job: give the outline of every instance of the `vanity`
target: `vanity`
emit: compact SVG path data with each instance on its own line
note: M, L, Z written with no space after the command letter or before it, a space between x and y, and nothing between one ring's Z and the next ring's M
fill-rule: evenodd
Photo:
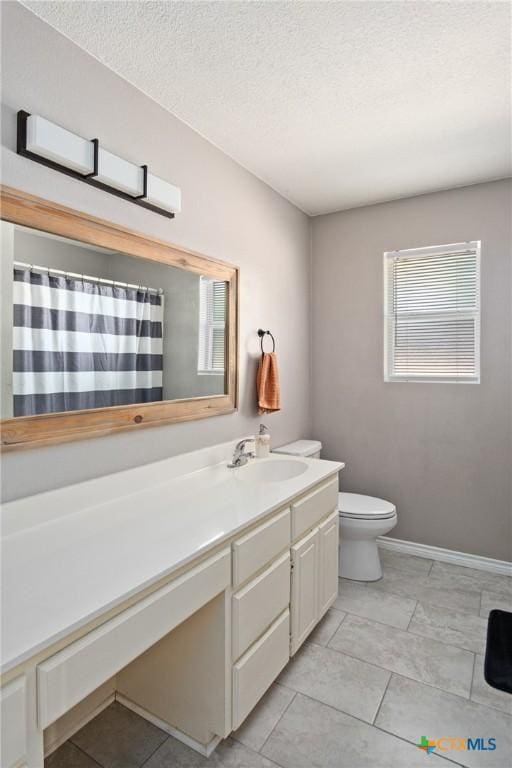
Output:
M10 503L3 508L2 571L3 627L1 705L2 727L2 768L42 768L44 757L111 702L116 699L207 756L221 740L238 728L338 596L338 473L344 464L314 459L292 459L274 454L267 459L254 459L236 470L227 467L235 443L227 443Z

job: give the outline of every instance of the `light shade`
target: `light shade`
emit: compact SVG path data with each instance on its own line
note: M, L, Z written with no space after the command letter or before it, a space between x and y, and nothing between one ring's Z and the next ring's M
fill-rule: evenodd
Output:
M181 189L149 173L148 172L147 187L147 193L146 198L149 203L175 213L181 212Z
M51 167L160 214L170 218L181 211L181 189L148 172L147 165L138 165L128 161L102 148L98 139L86 139L63 128L38 115L32 115L20 109L17 116L18 120L17 153Z
M94 169L94 146L92 142L77 135L37 115L31 115L27 118L26 137L26 149L31 152L82 174L92 173Z
M117 156L99 147L98 160L98 172L95 177L97 181L122 191L132 196L142 195L144 190L143 182L144 180L144 172L141 166L136 165Z

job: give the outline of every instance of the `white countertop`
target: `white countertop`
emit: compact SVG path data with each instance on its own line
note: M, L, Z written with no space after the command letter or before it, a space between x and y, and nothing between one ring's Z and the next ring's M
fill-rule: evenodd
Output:
M243 479L244 468L229 470L226 465L234 443L229 443L6 504L2 510L1 573L2 640L1 647L1 672L5 673L167 575L228 539L241 530L344 467L342 463L313 459L299 459L308 465L304 474L285 481L252 484ZM274 461L286 461L292 457L271 454Z

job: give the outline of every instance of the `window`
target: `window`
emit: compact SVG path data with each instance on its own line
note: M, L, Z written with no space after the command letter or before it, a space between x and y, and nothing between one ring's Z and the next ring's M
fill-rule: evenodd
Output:
M199 332L198 355L198 372L202 374L223 374L225 370L225 341L226 319L226 283L224 282L201 276L199 283Z
M386 381L468 382L476 383L480 381L479 343L480 339L480 242L468 242L384 253L384 377Z

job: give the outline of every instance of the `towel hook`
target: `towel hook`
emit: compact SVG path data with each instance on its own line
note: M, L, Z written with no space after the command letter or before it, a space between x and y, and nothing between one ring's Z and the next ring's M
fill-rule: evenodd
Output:
M269 335L272 340L273 344L273 348L272 352L275 352L275 339L272 333L268 330L264 330L260 328L257 333L260 338L261 350L262 355L264 353L263 344L264 337L265 335Z

